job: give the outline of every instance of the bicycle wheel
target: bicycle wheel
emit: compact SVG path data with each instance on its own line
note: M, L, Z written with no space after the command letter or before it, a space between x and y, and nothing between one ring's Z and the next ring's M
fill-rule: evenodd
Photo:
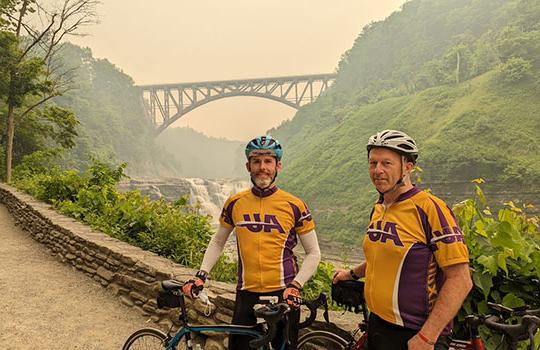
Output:
M161 331L156 329L150 328L141 329L132 334L127 340L122 349L125 350L160 350L165 349L165 343L166 335Z
M348 349L348 341L337 335L333 333L326 331L319 330L308 333L299 338L298 343L298 350L344 350Z

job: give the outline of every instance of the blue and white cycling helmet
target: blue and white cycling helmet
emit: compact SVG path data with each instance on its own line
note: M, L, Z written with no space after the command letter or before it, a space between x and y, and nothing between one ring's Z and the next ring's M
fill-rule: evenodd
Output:
M409 159L415 164L418 157L418 149L415 141L409 136L403 132L395 130L384 130L374 135L371 136L368 141L367 146L368 156L371 149L377 147L382 147L391 149Z
M250 156L257 155L271 155L275 157L279 161L281 160L283 153L282 148L278 140L269 135L256 137L252 140L246 145L245 152L246 157L249 159Z

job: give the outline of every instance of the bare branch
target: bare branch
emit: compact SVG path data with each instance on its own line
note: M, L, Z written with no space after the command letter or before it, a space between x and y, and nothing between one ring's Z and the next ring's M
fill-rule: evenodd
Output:
M20 36L20 32L23 21L24 16L26 15L26 11L28 4L29 0L24 0L22 4L21 8L19 12L19 17L17 21L16 34L17 38L18 37Z
M55 30L52 31L49 40L48 49L46 50L45 57L47 61L53 52L53 48L60 44L65 36L75 34L77 30L84 26L96 23L96 15L94 11L95 6L99 3L99 1L93 0L76 0L72 3L71 0L65 0L62 10L58 15L60 16L59 22Z
M41 100L35 103L31 106L26 109L19 117L19 120L21 120L30 112L37 107L41 105L47 101L55 97L59 96L59 94L58 93L54 93L41 99Z
M19 59L19 61L23 61L22 60L31 49L42 40L52 27L54 25L55 15L52 16L51 21L48 27L31 43L23 53Z
M40 35L38 31L33 29L33 28L28 25L24 23L22 25L26 32L32 39L36 40L39 36Z

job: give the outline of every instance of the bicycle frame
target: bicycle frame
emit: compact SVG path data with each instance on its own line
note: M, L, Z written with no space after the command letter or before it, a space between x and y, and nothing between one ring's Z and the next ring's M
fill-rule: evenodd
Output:
M259 300L268 302L270 309L263 305L255 310L254 314L259 322L258 324L249 326L229 324L209 325L197 325L193 326L189 324L184 296L180 290L182 285L179 281L167 280L162 282L163 293L158 294L157 302L158 308L180 309L178 318L182 325L180 329L172 334L172 326L166 334L158 330L152 329L142 329L132 334L124 346L127 350L138 338L148 336L161 339L165 349L174 350L181 342L185 341L188 350L193 350L192 334L200 334L203 340L209 337L203 333L211 332L215 333L244 335L253 338L250 342L250 346L257 347L258 350L264 350L268 347L272 348L271 341L275 336L277 323L284 319L283 317L291 311L290 306L283 302L278 303L278 296L261 296ZM301 304L307 306L310 312L309 317L297 325L298 329L309 326L315 319L318 306L324 306L324 317L326 322L330 322L328 318L328 307L326 295L321 293L317 299L309 301L302 300ZM288 328L285 332L292 331L293 335L286 333L285 338L277 350L283 350L288 345L292 350L297 348L297 333ZM294 312L292 321L294 325L299 321L300 313ZM262 320L263 329L258 329Z
M185 337L188 350L194 350L192 344L192 339L191 335L194 333L209 332L227 334L237 334L249 336L253 338L260 338L265 335L263 332L257 329L258 325L249 326L225 324L217 325L197 325L191 326L189 323L184 296L178 292L178 297L180 309L179 319L183 325L177 333L172 337L169 330L167 334L166 347L167 350L174 350L179 343L181 342L183 337ZM283 350L285 343L281 345L281 348L276 350ZM264 350L265 346L261 346L257 350Z
M485 350L484 342L480 339L468 340L462 340L452 339L449 345L449 349L458 350L462 349L471 350Z
M191 326L185 324L171 339L167 341L167 350L171 350L175 349L185 335L188 350L193 350L191 338L191 334L195 333L208 332L227 334L238 334L250 336L254 338L262 337L263 333L255 329L256 326L251 326L229 325L225 324L221 325L205 325Z

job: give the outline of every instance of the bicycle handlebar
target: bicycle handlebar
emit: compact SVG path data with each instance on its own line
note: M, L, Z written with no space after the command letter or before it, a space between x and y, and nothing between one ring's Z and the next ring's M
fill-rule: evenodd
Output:
M516 342L525 340L530 339L531 343L530 344L534 350L534 335L537 329L540 328L540 318L536 316L530 315L524 315L521 320L520 324L511 325L502 323L502 319L497 316L489 316L484 319L483 322L487 327L503 334L507 336L511 339L511 342Z
M521 307L512 308L496 303L488 302L488 307L493 310L499 313L500 317L506 319L515 316L519 316L530 315L540 317L540 308L534 309L529 309L530 305L519 306Z
M284 315L290 311L290 306L285 302L280 302L282 303L266 304L258 309L254 310L254 313L257 318L263 318L266 322L268 326L268 330L264 336L250 341L249 343L250 347L255 348L262 347L270 342L274 338L276 331L276 324L282 319ZM317 299L313 300L303 300L299 303L306 306L309 310L309 315L305 321L301 322L298 326L299 329L307 327L312 324L316 318L317 310L320 306L324 306L324 311L323 315L326 322L329 323L328 306L327 297L324 293L320 293Z
M318 298L314 300L310 301L303 301L302 304L309 308L310 313L307 319L299 324L299 329L307 327L311 325L316 318L317 310L320 306L324 306L324 311L323 315L326 322L330 324L329 318L327 297L324 293L320 293Z
M257 318L263 318L266 322L268 326L268 330L264 336L249 341L249 346L255 349L257 349L266 345L275 337L276 331L276 325L290 309L287 303L282 302L282 303L264 305L264 306L258 309L254 310L254 313Z

